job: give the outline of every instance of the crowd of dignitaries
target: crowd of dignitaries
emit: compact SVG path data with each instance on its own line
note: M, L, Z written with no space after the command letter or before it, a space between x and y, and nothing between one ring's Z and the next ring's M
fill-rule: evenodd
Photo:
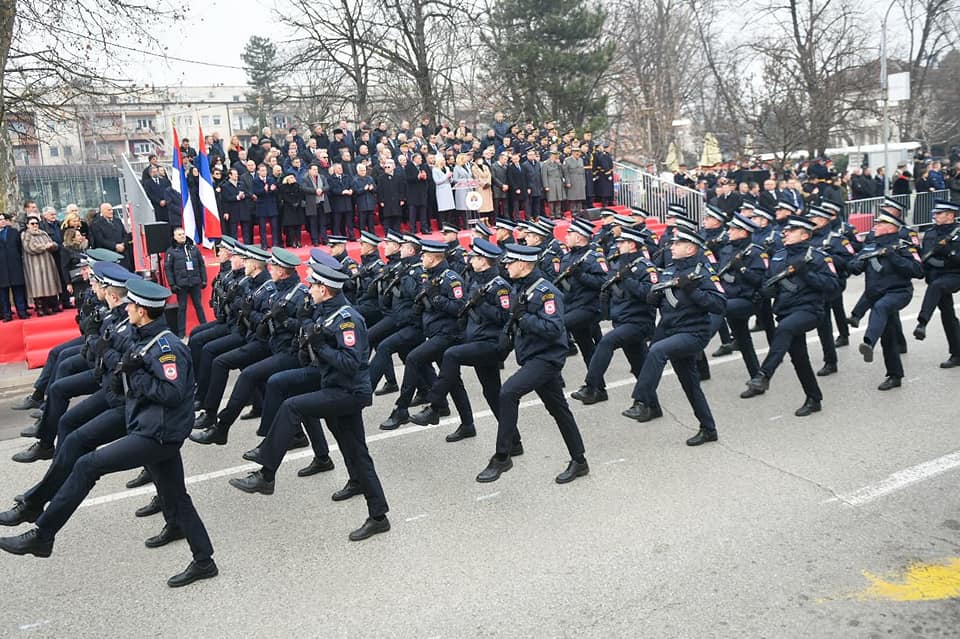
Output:
M568 209L577 216L585 205L614 202L613 162L608 143L594 141L591 131L560 130L554 122L510 124L499 112L486 130L474 131L465 122L436 124L427 119L413 127L407 120L392 128L385 122L361 122L352 128L344 120L331 129L319 124L302 135L296 127L278 136L268 127L244 145L235 136L224 150L222 142L212 137L206 141L210 151L211 173L224 232L252 245L256 226L261 248L327 244L329 235L358 239L360 230L373 231L376 225L399 232L426 233L447 223L465 230L468 221L479 219L490 225L496 218L529 219L544 215L557 219ZM143 187L154 207L156 218L174 227L183 225L180 197L155 155L141 175ZM199 170L192 163L197 153L186 139L180 142L193 202L199 201Z
M274 494L278 469L288 449L311 446L314 458L296 473L302 478L334 469L322 423L333 434L346 466L347 482L331 496L337 502L363 495L368 516L348 537L358 542L390 530L387 498L365 442L363 414L377 396L397 395L382 430L435 423L457 410L459 425L445 437L451 444L478 435L462 369L471 366L498 426L491 456L475 480L497 482L524 453L519 416L521 398L536 392L559 431L570 460L554 480L563 485L590 474L584 442L562 387L565 359L580 352L588 372L572 398L587 405L609 400L604 378L615 351L622 349L636 381L625 417L644 423L664 415L657 391L669 361L700 426L685 444L696 447L719 440L718 428L701 383L710 378L706 346L719 333L721 345L714 356L740 351L748 381L740 397L748 399L772 390L774 376L788 353L804 394L798 418L822 411L825 398L817 379L839 373L837 348L849 344L849 331L834 338L833 318L846 329L870 315L857 352L870 363L880 347L885 369L879 391L898 389L904 374L901 354L907 348L898 314L913 298L913 279L928 280L914 337L925 340L933 314L939 310L950 355L941 368L960 366L960 332L951 297L960 287L960 205L938 200L933 210L934 227L921 236L904 224L901 204L885 199L869 233L859 236L839 217L840 207L826 199L800 207L783 198L771 209L746 203L730 214L711 204L698 224L681 205L671 205L663 235L651 233L643 209L599 211L600 225L582 217L572 220L561 243L552 220L475 222L467 251L452 221L443 227L443 242L389 229L384 238L362 229L359 263L346 253L346 236L327 236L332 249L311 249L306 282L297 273L302 260L285 248L261 249L224 236L218 247L219 271L213 283L212 320L192 330L186 347L166 327L160 312L168 291L118 266L120 254L88 250L94 276L77 313L83 335L54 349L34 389L16 408L40 410L30 437L38 439L17 461L53 460L44 478L0 515L0 525L37 524L20 536L0 538L0 549L17 554L50 555L56 534L102 474L143 467L128 487L154 482L158 493L137 515L163 514L164 526L145 543L152 548L186 537L194 557L187 569L169 580L173 587L216 575L210 540L184 488L179 450L184 440L224 447L238 418L257 419L260 443L241 455L259 469L228 482L243 493ZM847 315L841 296L849 277L865 275L865 292ZM817 330L826 362L814 373L805 335ZM768 352L761 362L753 342L750 320L767 336ZM512 350L518 368L502 380L502 364ZM403 361L402 379L392 379L394 353ZM233 369L241 373L225 402L228 376Z

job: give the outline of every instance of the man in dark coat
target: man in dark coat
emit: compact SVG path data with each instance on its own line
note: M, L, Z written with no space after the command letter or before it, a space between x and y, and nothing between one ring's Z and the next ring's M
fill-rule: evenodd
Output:
M396 230L400 229L400 218L402 214L402 207L407 197L405 176L394 175L395 166L393 160L386 160L383 164L384 173L377 180L377 195L380 205L381 222L384 227Z
M12 321L12 311L10 307L10 295L12 291L19 319L25 319L30 317L27 308L25 290L25 278L23 269L22 246L19 231L11 225L9 215L0 212L0 310L4 322Z
M527 185L525 175L520 163L520 153L513 153L510 157L510 163L507 167L506 172L507 183L509 188L509 218L515 221L519 220L519 210L524 206L527 195Z
M532 149L527 152L527 160L522 166L527 187L527 197L525 205L526 219L534 219L539 218L542 206L543 194L543 184L540 164L537 152Z
M424 164L422 154L416 153L406 167L405 171L406 193L409 215L410 233L430 233L430 228L427 219L428 187L433 185L430 167ZM398 227L393 229L399 231Z
M124 256L120 264L129 270L134 270L127 239L127 233L121 220L116 216L112 206L108 203L101 203L99 213L90 224L91 248L104 248L119 253Z
M595 198L601 202L603 206L612 206L614 197L613 182L613 160L608 151L609 145L604 143L599 146L594 158L594 188Z

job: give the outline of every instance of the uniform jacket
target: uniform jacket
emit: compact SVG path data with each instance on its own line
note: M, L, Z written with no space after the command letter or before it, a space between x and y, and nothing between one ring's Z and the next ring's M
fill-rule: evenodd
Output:
M664 337L679 333L691 333L708 340L710 333L710 314L722 314L726 306L724 291L716 275L712 274L699 254L688 258L674 261L669 268L663 270L658 277L659 283L683 276L700 275L699 280L686 289L673 287L651 292L649 300L658 305L661 319L656 329L655 340Z
M960 224L955 223L951 225L935 225L926 232L923 238L921 254L924 259L927 281L932 282L944 275L955 275L960 274L960 235Z
M568 347L567 332L563 319L564 311L562 296L557 288L544 278L539 269L534 269L528 276L514 282L514 298L510 301L514 310L511 321L514 331L514 349L517 362L520 366L535 358L540 359L562 367L566 361Z
M370 350L366 324L361 314L349 304L343 295L338 295L317 306L315 311L317 319L309 345L315 359L312 364L321 370L321 387L340 389L358 397L358 406L368 406L372 401L372 389L368 369Z
M567 312L580 309L592 310L599 313L598 297L600 289L607 277L609 269L605 258L594 249L586 246L571 249L561 260L561 274L571 268L571 275L564 280L559 286L564 292L564 307Z
M840 290L840 283L831 258L813 247L810 243L806 242L782 247L772 256L767 274L768 280L792 266L797 272L778 283L772 292L775 296L773 311L778 316L785 316L800 310L818 314L823 313L824 301L831 298Z
M189 236L183 244L172 243L166 253L165 268L169 286L173 287L188 288L198 286L205 289L207 282L206 267L201 253Z
M646 301L651 285L658 281L658 274L655 266L637 252L620 255L615 269L609 276L604 295L609 297L609 317L615 326L626 324L637 324L648 325L652 332L656 317L656 309Z
M565 199L576 201L583 201L586 197L586 181L583 163L583 159L575 158L571 156L563 160L562 167L563 178L565 185Z
M855 274L865 273L865 295L870 299L877 299L887 292L905 291L913 292L912 279L922 278L924 274L921 257L914 245L904 241L895 233L874 237L870 242L864 244L863 249L849 262L848 269ZM882 250L883 255L872 257L868 256Z
M756 292L762 285L765 279L769 262L769 258L762 247L752 242L750 238L729 242L721 248L719 255L718 273L721 283L724 288L728 299L744 299L752 301Z
M269 274L264 270L255 277L249 279L238 317L240 321L239 327L240 333L245 335L248 340L256 338L256 329L259 325L270 308L270 300L276 289L276 285L271 279Z
M499 275L496 268L490 268L484 271L475 273L469 288L467 300L471 308L466 312L467 320L464 341L469 342L486 341L496 343L503 329L510 319L512 288L508 282Z
M540 164L541 181L545 192L545 196L548 202L558 202L565 199L565 194L563 168L559 161L553 161L549 160Z
M308 287L300 282L299 274L295 273L289 277L276 282L276 288L270 298L270 309L262 324L261 335L265 329L269 335L268 342L272 353L284 353L295 354L297 347L294 342L300 327L300 322L296 319L297 309L303 306L309 293Z
M423 303L422 326L426 338L455 336L459 334L458 317L467 300L465 287L461 276L448 265L444 259L437 267L423 271Z

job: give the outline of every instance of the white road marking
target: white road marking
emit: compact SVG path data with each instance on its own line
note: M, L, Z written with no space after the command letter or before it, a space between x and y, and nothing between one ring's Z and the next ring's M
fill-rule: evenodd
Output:
M479 496L476 499L476 501L482 501L494 498L500 495L502 491L498 491L487 495Z
M605 464L603 465L610 465L619 463L623 463L627 461L625 458L620 458L618 459L611 460L603 463Z
M425 513L423 514L422 514L407 518L403 521L407 522L411 522L419 520L427 517L429 515Z
M770 417L769 420L770 421L775 421L783 418L783 415L775 415L777 416Z
M866 486L850 493L826 500L824 503L839 502L854 506L860 506L919 482L924 481L941 474L960 467L960 450L947 455L898 471L878 482Z
M18 629L23 631L28 630L33 630L41 627L50 623L49 620L45 620L33 623L18 625Z

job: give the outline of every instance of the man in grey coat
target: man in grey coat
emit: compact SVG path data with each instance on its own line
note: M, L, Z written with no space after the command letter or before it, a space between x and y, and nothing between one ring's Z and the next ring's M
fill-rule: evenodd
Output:
M509 187L507 177L507 172L508 154L502 151L494 162L491 165L492 190L494 209L494 219L506 217L508 213L508 207Z
M306 205L305 212L308 230L311 240L311 244L315 246L319 243L326 244L326 232L327 202L326 193L328 186L325 177L320 173L318 164L311 164L306 174L299 183L305 199Z
M572 154L563 161L562 168L563 178L567 203L573 217L576 218L582 210L585 193L586 181L583 162L580 148L572 148Z
M549 209L545 213L551 217L556 218L562 215L562 201L564 197L564 187L563 168L559 161L559 152L552 148L546 161L541 164L541 175L543 187L543 199Z

